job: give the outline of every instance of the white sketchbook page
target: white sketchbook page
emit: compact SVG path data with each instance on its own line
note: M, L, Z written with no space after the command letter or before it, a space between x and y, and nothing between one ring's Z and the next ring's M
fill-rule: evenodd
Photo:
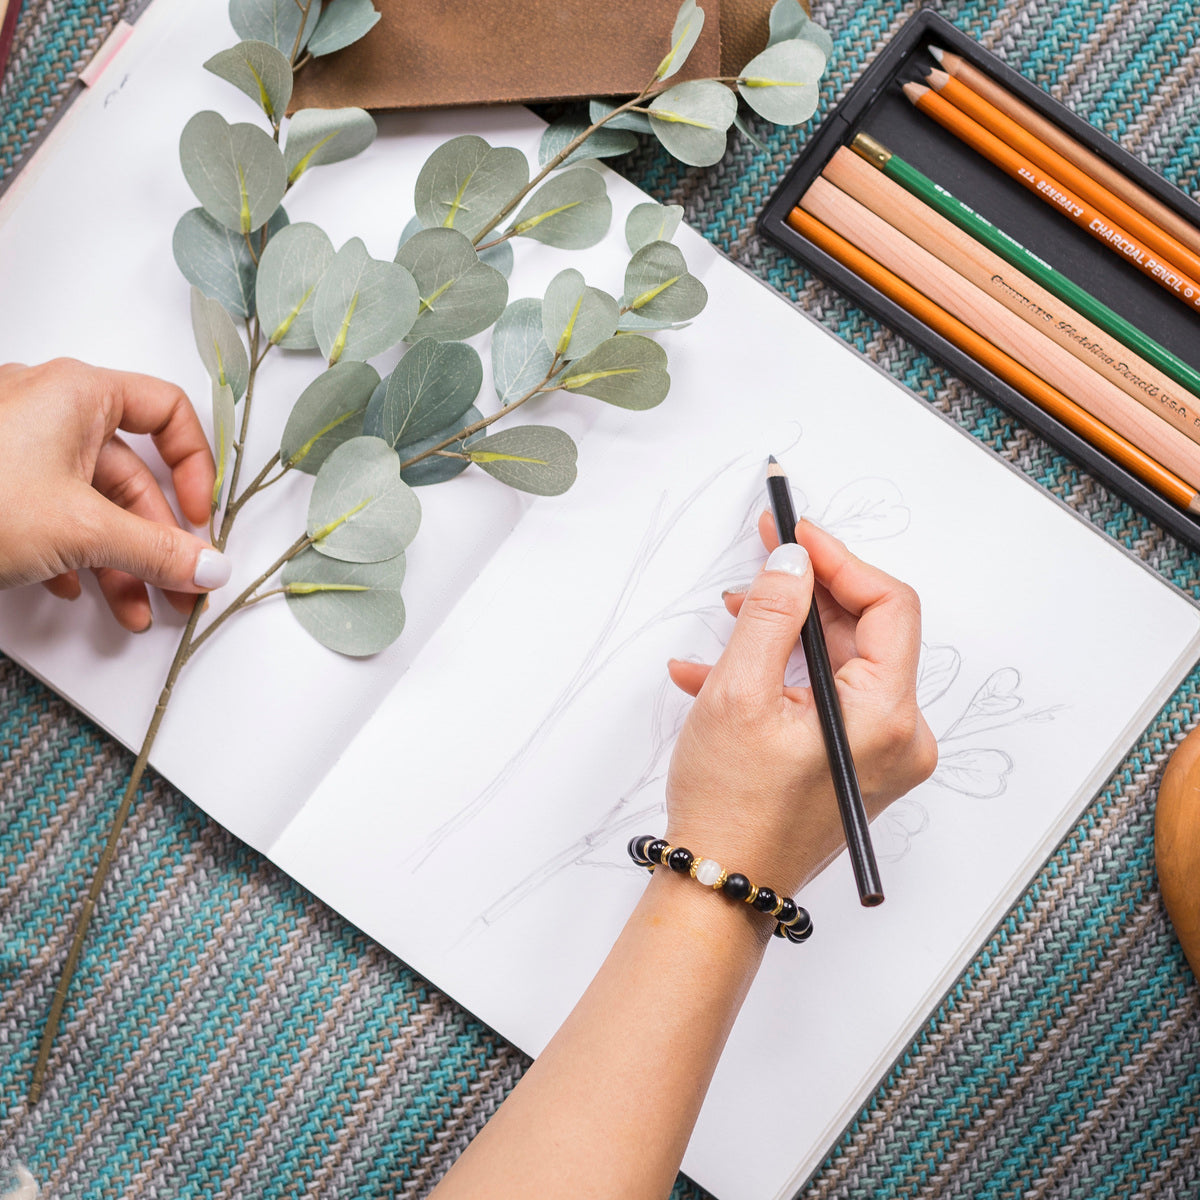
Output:
M0 361L37 362L62 355L173 379L188 389L207 428L210 388L192 341L187 284L173 262L170 239L177 219L196 204L178 168L178 135L193 112L213 107L232 120L256 120L253 102L201 67L209 56L236 41L223 7L212 0L157 0L92 92L82 97L35 165L0 206ZM528 506L530 499L475 471L446 486L420 489L424 525L409 551L405 591L408 625L398 644L367 662L343 658L318 645L274 600L237 616L189 664L171 702L151 760L156 768L239 836L263 851ZM86 599L68 605L36 587L0 596L0 646L128 746L140 745L184 620L160 602L152 631L135 638L116 627L88 576ZM421 165L438 144L467 131L520 148L535 162L542 123L526 110L513 108L380 116L380 139L357 159L309 172L285 203L292 220L315 220L340 244L361 235L374 256L390 259L412 210L413 184ZM312 478L296 473L246 509L230 547L236 574L214 603L237 596L301 531ZM611 232L600 247L568 254L522 240L510 296L539 295L565 264L578 267L593 284L619 293L628 252L623 242L624 213L645 196L623 183ZM270 353L261 374L243 484L274 451L292 401L321 368L320 355ZM581 441L594 421L619 419L597 401L560 394L553 401L556 422ZM495 408L490 371L485 371L483 410ZM384 375L398 355L375 361Z
M844 855L803 894L817 931L805 947L773 943L723 1060L683 1168L723 1200L765 1200L807 1174L1197 653L1198 613L1190 603L688 232L679 242L711 293L704 335L672 354L673 391L663 407L592 436L589 466L564 503L535 505L270 852L285 869L526 1051L539 1052L590 979L646 882L623 849L632 833L662 830L662 776L686 702L665 680L668 655L714 656L731 624L720 603L721 588L747 580L762 559L752 521L763 505L765 456L781 452L803 510L847 538L857 551L916 586L924 599L927 717L942 740L943 775L899 803L874 826L888 900L880 909L860 909Z

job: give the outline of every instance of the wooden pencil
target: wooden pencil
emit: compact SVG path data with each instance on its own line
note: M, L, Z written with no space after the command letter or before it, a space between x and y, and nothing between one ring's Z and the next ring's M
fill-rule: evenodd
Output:
M871 907L882 904L884 896L871 841L868 821L818 609L815 596L801 631L801 639L815 705L819 719L841 819L861 905ZM782 468L773 455L769 458L766 483L780 543L796 543L796 518L788 481Z
M1193 488L1200 487L1200 447L1092 371L1081 371L1075 358L889 224L823 178L816 179L801 199L799 205L960 319L1180 477Z
M1104 159L1092 151L989 76L958 55L931 45L928 50L947 72L1032 133L1042 141L1194 251L1200 255L1200 229Z
M927 82L948 101L1093 205L1105 216L1128 230L1165 260L1192 277L1200 280L1200 257L1109 189L973 90L944 71L934 69L927 77Z
M1191 440L1200 443L1200 399L1183 391L1156 368L969 235L845 146L838 148L822 175L1052 340L1153 413L1171 424Z
M943 308L807 212L797 206L788 216L788 225L955 346L966 353L1094 447L1104 453L1173 504L1189 512L1200 514L1200 493L1133 444Z
M1056 208L1077 225L1194 310L1200 310L1200 283L1159 258L1149 248L1042 169L994 135L931 89L917 83L906 83L902 89L910 102L1046 202Z

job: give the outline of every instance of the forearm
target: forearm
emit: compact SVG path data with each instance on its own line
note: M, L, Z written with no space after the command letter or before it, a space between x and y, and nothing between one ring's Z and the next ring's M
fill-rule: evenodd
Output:
M437 1199L547 1195L660 1199L669 1193L715 1066L774 927L766 917L660 868L591 985L549 1045L434 1192Z

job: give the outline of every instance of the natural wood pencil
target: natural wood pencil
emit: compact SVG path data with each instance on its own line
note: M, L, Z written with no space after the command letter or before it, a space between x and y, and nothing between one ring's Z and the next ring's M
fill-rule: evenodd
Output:
M1139 185L1126 175L959 55L931 45L929 51L948 73L1030 131L1042 141L1194 251L1200 255L1200 229Z
M1075 358L875 214L823 178L816 179L799 202L801 206L984 336L1195 488L1200 486L1200 447L1092 371L1081 371Z
M1164 261L1145 245L1064 185L930 88L913 82L902 86L906 97L921 111L932 118L1028 189L1056 208L1077 225L1194 310L1200 310L1200 283Z
M1092 204L1109 219L1118 223L1182 272L1200 280L1200 257L1113 192L966 85L942 70L933 70L926 81L948 101Z
M1172 503L1185 510L1200 515L1200 493L1124 437L1114 431L950 313L807 212L797 206L788 216L788 225L955 346L959 348L1099 450L1103 452Z
M822 175L1059 345L1157 416L1167 421L1193 441L1200 443L1200 399L1178 387L1162 372L961 229L844 145L837 150Z

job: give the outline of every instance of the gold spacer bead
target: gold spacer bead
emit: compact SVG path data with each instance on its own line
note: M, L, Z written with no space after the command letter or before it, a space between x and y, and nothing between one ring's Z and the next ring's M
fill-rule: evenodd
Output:
M668 865L667 861L670 855L675 848L669 844L666 844L660 855L660 865L664 866Z
M727 870L723 868L716 882L712 886L713 891L720 891L723 887L727 880L728 876Z
M786 897L777 897L777 902L769 915L777 918L782 911Z
M698 864L704 861L704 859L699 857L694 857L689 868L689 874L691 878L696 879L696 876Z
M745 899L745 902L752 905L757 897L759 890L758 885L750 884L750 891L748 895Z

